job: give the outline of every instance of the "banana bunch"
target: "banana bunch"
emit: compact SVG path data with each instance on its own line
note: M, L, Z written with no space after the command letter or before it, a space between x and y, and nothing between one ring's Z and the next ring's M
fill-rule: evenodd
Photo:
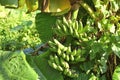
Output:
M59 58L56 54L54 55L50 55L50 60L48 60L49 65L53 68L61 72L65 75L71 77L78 77L78 74L75 70L71 69L70 70L70 66L69 63L62 58Z
M26 5L28 9L27 13L34 11L38 9L38 0L25 0L26 4Z
M79 38L80 36L79 32L79 28L78 21L74 20L75 21L69 20L67 21L64 16L62 21L60 20L58 20L56 24L56 28L54 30L56 34L60 36L64 36L71 35L73 37Z
M68 47L65 46L56 39L53 39L53 41L49 41L50 51L50 53L53 53L50 55L50 59L48 61L49 65L55 69L61 72L65 75L71 77L77 77L78 75L77 71L71 68L72 66L68 64L77 64L79 62L85 61L85 59L83 56L82 58L83 52L81 49L76 49L72 50L71 46L66 46Z
M55 53L60 57L61 57L67 61L71 63L77 63L85 60L85 58L82 58L82 54L84 53L81 49L77 49L71 50L71 46L69 46L67 47L60 43L57 39L53 39L53 43L52 41L49 41L50 50L54 53Z

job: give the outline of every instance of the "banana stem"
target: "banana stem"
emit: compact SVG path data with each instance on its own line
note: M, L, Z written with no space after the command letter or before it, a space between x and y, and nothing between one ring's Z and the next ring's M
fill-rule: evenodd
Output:
M79 2L79 3L89 14L93 19L97 19L96 18L94 11L90 8L90 6L84 2Z

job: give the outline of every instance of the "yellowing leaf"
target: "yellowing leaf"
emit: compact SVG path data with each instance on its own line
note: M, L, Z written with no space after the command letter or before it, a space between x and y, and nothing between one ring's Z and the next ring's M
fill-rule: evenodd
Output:
M67 10L69 10L71 8L70 1L68 0L48 0L48 4L46 9L43 11L48 12L61 12Z
M26 1L26 5L28 9L28 12L30 12L34 11L38 9L38 0L24 0Z
M25 0L18 0L18 7L20 8L24 6L25 2Z

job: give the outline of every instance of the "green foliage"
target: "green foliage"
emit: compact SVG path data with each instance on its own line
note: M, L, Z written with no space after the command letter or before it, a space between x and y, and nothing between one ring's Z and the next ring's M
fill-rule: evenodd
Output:
M13 79L18 80L37 80L38 79L38 75L36 73L33 69L34 68L31 68L29 64L26 62L26 58L24 53L22 52L12 52L4 51L0 51L0 65L1 63L0 70L0 78L1 80L5 80L9 79L10 80L15 80Z
M0 6L0 11L1 15L0 20L0 49L5 50L18 50L30 47L35 47L35 45L40 44L41 41L40 41L38 32L37 31L35 28L34 20L35 14L36 13L28 14L30 15L25 14L25 10L23 9L20 10L6 9L2 6Z
M29 65L30 63L32 67L35 68L36 72L39 74L40 78L40 80L63 80L63 78L62 74L59 74L61 73L57 71L50 67L48 63L49 51L45 52L45 53L38 56L33 57L35 56L31 57L33 56L27 56L27 61L28 59Z
M93 1L95 10L94 11L91 5L84 2L80 3L82 7L85 11L85 12L90 15L82 14L83 17L80 16L81 17L80 20L79 22L74 20L65 20L65 18L62 19L57 21L56 27L53 27L54 34L57 35L56 39L54 39L49 42L50 50L50 55L48 62L51 67L63 73L64 76L68 77L70 78L68 79L72 79L72 71L71 69L77 70L80 76L83 74L86 76L87 80L107 79L107 77L105 77L105 73L110 72L108 71L107 70L107 64L108 58L112 53L118 57L119 57L119 41L120 33L119 35L120 26L119 19L120 21L118 14L114 15L111 13L113 13L116 5L113 6L112 2L113 1L107 2L112 4L106 4L106 2L102 1L98 1L101 3L97 4L99 3ZM75 50L80 50L79 54L76 56L79 57L78 62L75 60L74 62L74 59L78 59L74 57L73 54ZM119 9L120 8L116 8L116 13ZM82 18L83 18L88 18L84 21ZM119 63L118 64L117 60L115 65L118 65ZM75 79L81 79L79 77ZM109 66L114 65L112 64L110 65L108 65ZM105 5L107 6L103 6L103 4ZM61 62L61 58L63 59ZM64 65L62 64L64 61ZM75 14L72 15L76 15L76 12ZM72 59L73 61L73 62L71 61ZM75 70L74 74L76 72ZM70 56L72 55L73 57Z
M43 43L47 43L40 50L46 51L44 53L36 56L27 55L27 62L25 59L26 64L30 63L31 68L32 66L39 76L39 79L44 80L98 80L119 80L120 50L120 1L118 0L83 0L79 2L78 0L74 0L74 1L78 1L77 5L81 6L77 9L73 10L72 9L70 14L73 16L69 19L65 16L69 14L58 16L50 15L53 13L45 13L41 12L36 14L35 20L36 28L39 32L39 36ZM28 27L26 27L22 28L21 26L30 26L34 23L30 18L22 22L21 16L19 15L20 20L18 20L17 27L12 26L17 24L11 24L10 28L5 29L2 27L1 34L0 38L1 40L2 46L1 49L6 50L15 50L18 48L13 48L5 49L2 44L7 39L9 43L12 37L14 41L17 37L17 41L21 41L23 44L25 39L28 43L30 42L26 40L31 40L30 45L33 43L33 38L28 38L28 35L31 35L31 33L36 33L36 31L31 32ZM3 17L5 19L1 19L1 23L2 26L6 25L10 26L6 24L2 24L2 22L9 22L9 18ZM5 64L8 59L8 57L5 61L1 56L0 60L4 63L1 63L6 65L5 70L7 66L8 68L10 64ZM12 54L8 55L13 58L11 59L10 59L8 63L12 60L17 59L19 63L19 57L12 57L13 55ZM6 76L6 71L3 75L2 71L0 75L0 79L4 79L4 76L9 77L9 75ZM18 31L22 34L18 36L16 32L14 36L13 35L14 30ZM30 31L25 32L21 32L21 28L25 29ZM3 70L4 67L3 65L0 69ZM13 78L19 78L15 76L11 77ZM35 39L39 39L37 35ZM13 68L9 68L11 72ZM70 5L73 7L76 5ZM19 50L22 47L18 47ZM22 65L24 63L20 63L22 67ZM13 23L17 20L16 18L16 20L11 23ZM12 32L10 31L11 29L12 28ZM23 13L20 14L23 15ZM14 65L13 62L12 65ZM26 43L25 46L27 45ZM21 76L22 72L20 75Z
M119 77L120 73L120 66L117 66L113 74L113 76L112 80L120 80L120 75Z
M52 39L53 33L52 27L55 25L57 17L55 16L53 16L49 13L40 13L36 15L36 28L38 31L40 35L40 40L41 38L42 42L46 42Z

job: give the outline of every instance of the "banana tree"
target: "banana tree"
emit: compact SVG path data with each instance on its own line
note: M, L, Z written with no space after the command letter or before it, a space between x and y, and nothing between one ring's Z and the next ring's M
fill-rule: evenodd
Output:
M26 5L27 9L26 13L30 13L35 11L38 10L41 12L37 14L35 18L36 28L40 34L40 38L45 45L44 45L37 50L31 55L35 55L34 56L26 55L27 57L27 61L35 70L42 78L42 80L96 80L119 80L119 76L120 54L120 1L118 0L85 0L31 0L33 1L27 0L18 0L18 8L23 6ZM40 50L44 52L44 53L39 55L38 52Z

